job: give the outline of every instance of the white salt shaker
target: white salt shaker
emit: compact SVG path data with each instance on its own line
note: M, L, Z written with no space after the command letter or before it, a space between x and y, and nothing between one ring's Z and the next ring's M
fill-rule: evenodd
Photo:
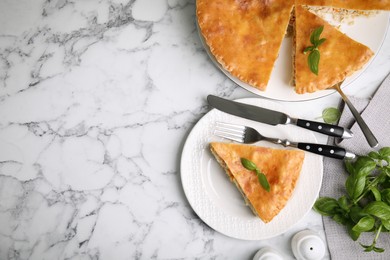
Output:
M283 260L283 258L281 254L276 250L274 248L268 247L264 247L257 252L254 257L253 260Z
M326 249L325 244L318 234L311 230L303 230L294 235L291 242L291 245L294 256L299 260L319 260L323 258L325 254Z

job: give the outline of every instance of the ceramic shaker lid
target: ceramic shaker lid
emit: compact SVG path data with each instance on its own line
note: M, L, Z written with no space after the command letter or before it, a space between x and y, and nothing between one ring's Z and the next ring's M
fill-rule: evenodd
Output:
M318 234L316 232L309 230L305 230L297 233L292 239L291 244L293 253L295 257L299 260L319 260L323 258L325 254L326 249L325 244Z

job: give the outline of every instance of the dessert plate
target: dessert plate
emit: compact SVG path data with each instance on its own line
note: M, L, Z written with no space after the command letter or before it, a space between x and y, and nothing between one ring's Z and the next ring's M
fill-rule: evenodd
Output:
M251 126L265 135L295 141L318 143L312 132L292 125L285 125L271 126L230 115L214 109L208 113L194 126L185 143L181 159L181 176L184 192L190 204L198 216L209 226L219 232L231 237L247 240L261 240L276 236L286 231L304 217L311 209L318 195L322 182L323 170L322 157L311 153L305 153L305 158L301 173L292 196L285 207L272 221L266 224L259 218L255 216L245 202L240 193L210 152L209 143L214 141L229 142L228 140L213 136L213 128L217 121ZM238 101L245 103L259 106L283 112L287 112L284 107L270 100L255 98L245 98ZM259 142L258 145L282 149L289 149L266 142Z

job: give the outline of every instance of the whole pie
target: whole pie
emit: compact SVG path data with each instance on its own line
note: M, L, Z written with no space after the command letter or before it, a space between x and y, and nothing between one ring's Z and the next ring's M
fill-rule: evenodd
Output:
M300 9L304 6L324 6L356 10L390 10L390 0L378 0L374 1L364 0L197 0L197 19L201 33L212 54L225 70L242 81L260 90L265 91L269 80L283 40L290 21L306 19L307 13L302 11L296 12L296 18L292 13L293 8ZM341 55L330 48L327 49L333 52L326 54L336 57L340 56L344 57L344 64L349 62L351 66L339 66L338 69L344 69L336 78L330 72L313 82L300 81L307 86L300 86L295 89L299 94L329 88L333 84L342 81L348 76L360 69L371 57L372 52L362 52L350 53L358 56L346 55L348 51L343 51ZM340 36L336 33L338 38L330 38L326 45L330 47L332 40L334 46L338 45L338 40L342 40L341 44L345 46L350 42L352 46L357 46L356 42L349 38ZM327 68L336 64L330 59L323 59L320 67ZM298 29L309 32L313 30L313 24L301 24ZM334 33L333 27L326 22L326 30L323 34ZM295 72L299 73L303 67L295 67ZM358 61L357 66L351 64ZM313 84L319 84L314 89ZM301 13L306 17L300 18ZM306 80L313 80L312 76ZM294 56L301 59L300 55Z
M255 215L259 217L266 223L271 221L285 206L292 195L299 177L305 156L304 151L296 150L278 149L249 145L230 143L214 142L210 144L211 151L219 163L224 169L229 178L237 187L243 196L247 204L252 210ZM266 177L270 185L270 192L266 191L261 185L255 172L247 169L241 164L241 158L244 158L254 163L257 167Z

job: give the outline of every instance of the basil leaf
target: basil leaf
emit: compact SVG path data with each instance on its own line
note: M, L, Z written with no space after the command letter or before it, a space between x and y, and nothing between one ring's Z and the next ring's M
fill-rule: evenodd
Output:
M337 223L342 225L346 225L346 224L348 220L348 219L341 214L337 214L333 216L332 219Z
M373 159L380 159L380 157L379 153L378 153L374 151L373 151L369 153L368 156Z
M320 52L316 49L309 54L308 59L308 64L311 71L312 72L317 75L318 75L318 69L320 58Z
M383 148L382 148L378 151L381 156L384 157L390 157L390 147L385 147Z
M324 26L320 26L313 31L310 36L310 41L312 44L312 46L306 47L303 52L305 54L310 51L310 53L308 57L308 63L310 71L317 75L318 75L318 69L320 57L320 53L318 49L318 47L326 41L326 39L324 38L320 39L320 36L324 28Z
M379 190L375 187L373 187L370 189L372 193L373 194L376 201L381 201L381 194Z
M241 162L244 167L245 168L249 170L253 171L257 170L257 168L256 164L249 160L245 158L241 158Z
M317 199L313 207L313 209L319 213L324 216L333 216L337 213L337 209L341 208L340 207L338 203L335 199L327 197L322 197Z
M348 194L351 199L357 199L363 192L365 187L366 181L366 177L360 174L354 174L349 176L348 177L345 184L347 191Z
M342 208L344 211L349 212L349 210L350 210L348 206L349 202L346 196L343 196L338 199L338 203L341 209Z
M390 188L386 188L388 189L383 189L381 192L381 199L385 202L389 204L390 204Z
M315 46L318 48L319 46L323 44L326 40L326 38L323 38L321 39L317 42Z
M355 241L358 239L361 233L362 232L355 231L353 230L354 224L351 222L349 222L346 224L348 233L351 238Z
M331 107L324 109L322 112L322 117L325 123L331 124L335 124L340 119L341 113L338 109L333 107Z
M258 178L259 181L262 187L268 192L270 191L270 185L266 177L263 173L259 172L257 172Z
M265 175L262 173L260 171L257 167L255 163L245 158L241 158L241 163L244 167L245 168L252 171L255 171L257 175L259 181L262 187L268 192L270 191L270 185Z
M360 174L367 175L371 173L376 167L377 166L375 161L371 158L367 156L362 156L358 158L354 164L354 167L357 173Z
M390 165L390 157L386 157L388 158L384 158L384 160L388 163L386 164Z
M363 209L356 205L352 207L351 208L349 214L349 215L351 219L354 223L358 223L360 219L368 215L367 213L363 212Z
M369 231L373 228L375 223L375 219L373 217L369 216L364 216L366 217L361 218L357 224L352 228L353 231L358 232L364 232Z
M384 168L383 170L387 176L388 177L390 177L390 168ZM390 158L387 160L386 160L389 166L390 164ZM390 181L389 179L386 180L390 183L389 181Z
M369 252L373 251L374 247L373 245L364 245L360 243L360 245L364 248L366 249L363 251L368 252Z
M316 45L318 42L320 38L320 36L324 28L324 26L321 26L317 28L312 32L310 39L310 42L314 45Z
M384 227L389 231L390 231L390 220L382 220L381 222Z
M373 246L373 251L379 253L381 253L385 251L385 249L384 248L374 247Z
M387 174L388 174L386 170L385 172L381 173L376 177L379 185L380 184L381 184L387 181L388 181Z
M364 212L379 218L379 219L388 220L390 219L390 206L384 202L382 201L376 201L369 203L363 210Z
M352 160L345 160L345 165L346 169L349 174L354 174L355 172L354 166L353 165L351 161Z

